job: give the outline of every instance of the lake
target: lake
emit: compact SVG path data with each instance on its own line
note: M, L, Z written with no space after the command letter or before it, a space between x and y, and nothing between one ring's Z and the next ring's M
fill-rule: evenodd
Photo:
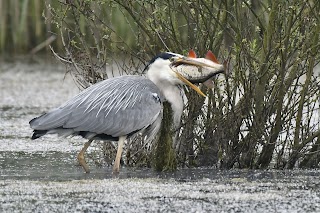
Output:
M107 165L100 165L89 159L91 174L85 174L82 169L77 163L76 155L86 140L77 137L71 138L59 138L53 135L44 137L37 140L31 140L32 131L28 123L31 119L50 109L59 105L79 92L70 76L65 76L65 68L61 65L45 60L29 62L21 60L12 62L1 62L0 67L0 193L0 212L270 212L320 212L320 170L220 170L213 168L180 169L172 173L158 173L151 169L121 168L121 174L116 177L111 174L112 167ZM99 152L99 144L97 141L88 151L93 154Z

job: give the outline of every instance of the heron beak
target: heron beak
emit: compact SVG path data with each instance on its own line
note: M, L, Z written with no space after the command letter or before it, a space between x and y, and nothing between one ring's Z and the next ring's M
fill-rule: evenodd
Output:
M200 89L185 78L179 73L175 71L176 74L179 79L187 85L191 87L193 89L199 94L204 97L206 97L206 96Z

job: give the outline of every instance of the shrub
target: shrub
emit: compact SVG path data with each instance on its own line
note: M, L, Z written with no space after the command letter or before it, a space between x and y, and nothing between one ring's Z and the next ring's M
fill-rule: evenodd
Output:
M217 1L170 1L137 1L109 0L101 1L80 0L61 3L61 8L49 8L53 17L52 21L60 30L66 55L64 61L69 65L69 69L81 87L86 87L107 77L106 67L117 74L128 73L139 74L150 57L161 51L184 53L192 47L201 57L208 50L212 50L221 61L227 61L229 76L214 79L214 89L206 91L209 98L205 99L185 90L188 101L183 117L182 126L178 131L179 137L174 146L179 166L217 166L221 168L272 168L319 167L320 136L319 101L320 78L318 65L320 60L319 47L320 24L319 20L320 2L312 0L239 1L235 0ZM140 154L128 154L127 164L151 165L147 156L153 152L140 146L130 146L127 152Z

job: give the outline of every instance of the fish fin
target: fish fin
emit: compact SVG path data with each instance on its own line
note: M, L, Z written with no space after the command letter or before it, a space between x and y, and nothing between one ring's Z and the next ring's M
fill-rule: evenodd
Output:
M197 58L197 56L194 50L192 49L190 49L188 55L189 58Z
M216 57L212 52L212 51L209 50L207 53L205 58L210 60L216 63L220 64Z

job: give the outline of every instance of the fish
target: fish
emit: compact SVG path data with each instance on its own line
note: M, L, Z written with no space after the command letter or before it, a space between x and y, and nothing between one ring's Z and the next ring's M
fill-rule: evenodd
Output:
M197 83L202 83L206 85L207 87L212 88L213 86L213 82L212 82L215 76L221 73L225 73L225 66L224 64L220 64L214 54L209 50L206 55L205 58L197 58L196 54L193 50L189 50L188 56L183 58L183 61L188 61L188 58L192 58L192 62L190 59L190 63L186 63L180 64L179 61L174 61L171 65L171 69L176 72L177 72L183 76L183 77L189 81L194 84ZM203 66L199 66L199 64L205 65Z

